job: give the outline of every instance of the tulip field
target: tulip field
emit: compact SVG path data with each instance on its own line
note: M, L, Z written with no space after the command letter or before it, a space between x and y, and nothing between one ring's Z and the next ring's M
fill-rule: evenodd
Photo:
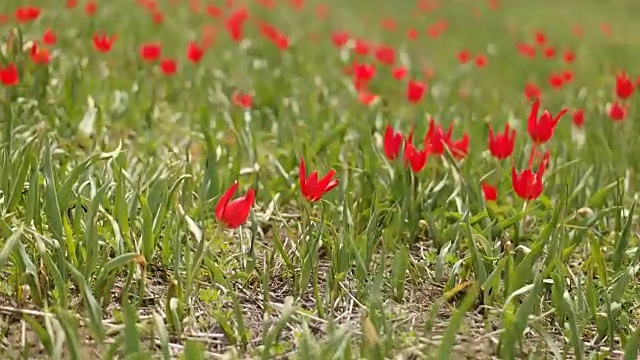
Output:
M0 359L640 359L640 212L637 207L640 184L640 21L640 5L625 0L352 0L9 0L0 2Z

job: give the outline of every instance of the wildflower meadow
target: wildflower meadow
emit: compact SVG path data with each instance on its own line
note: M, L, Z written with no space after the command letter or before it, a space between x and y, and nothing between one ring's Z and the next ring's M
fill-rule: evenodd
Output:
M640 125L640 4L627 0L8 0L0 2L0 359L8 359L564 359L639 359L640 342L640 219L636 208L640 184Z

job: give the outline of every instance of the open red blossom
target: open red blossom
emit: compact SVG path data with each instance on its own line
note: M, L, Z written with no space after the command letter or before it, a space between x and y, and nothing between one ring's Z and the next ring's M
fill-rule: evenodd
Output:
M42 37L42 42L47 45L55 45L57 41L57 38L55 34L51 29L47 29L44 33Z
M613 34L612 33L611 25L607 23L601 23L600 28L601 32L606 36L609 37Z
M564 83L564 74L560 73L552 73L549 77L549 84L552 88L557 89L559 89L563 87Z
M194 41L190 41L188 44L187 49L187 58L193 63L199 63L204 55L204 48Z
M519 53L524 56L530 58L534 58L536 55L536 48L533 46L529 44L525 43L519 43L517 46Z
M416 173L420 172L424 167L426 163L427 157L427 150L418 150L413 144L407 143L405 146L404 155L405 161L410 167L413 172Z
M533 162L537 156L537 152L533 146L530 157L528 168L518 174L516 171L515 166L512 167L512 183L515 194L525 200L533 200L537 198L542 194L543 188L543 183L542 179L547 165L549 161L549 152L547 151L540 162L537 172L533 174L532 170Z
M534 143L539 144L545 143L550 140L553 135L556 126L561 118L568 110L565 108L560 111L554 119L546 109L538 118L538 114L540 106L540 100L537 98L532 107L528 120L528 132Z
M4 86L8 87L17 85L19 82L19 78L17 69L15 64L12 63L5 67L0 66L0 81Z
M31 6L27 6L23 7L19 7L14 14L17 21L23 23L33 21L37 19L41 13L41 9L39 7Z
M360 102L364 105L368 105L367 106L372 104L377 100L379 96L368 91L364 89L360 89L358 92L358 98Z
M635 87L631 80L627 75L624 70L616 75L616 88L615 86L616 95L621 99L626 99L632 95L635 89Z
M512 153L514 148L516 132L515 129L510 129L509 123L506 123L503 134L497 133L495 134L490 124L489 127L489 134L488 147L493 157L499 160L505 159L509 157Z
M409 80L407 84L407 90L406 94L407 100L414 104L419 102L422 98L426 89L426 85L422 82L415 80Z
M103 32L101 35L96 34L93 38L94 47L99 51L102 52L107 52L111 51L113 44L116 40L117 39L117 35L112 35L111 37L107 37L106 33Z
M372 64L368 64L353 62L353 68L354 84L356 89L359 90L366 86L369 82L375 75L376 67Z
M497 188L487 183L482 182L484 183L481 183L481 187L486 201L496 201L497 197Z
M237 92L233 94L233 103L237 105L244 108L251 108L252 102L252 95L250 94Z
M568 50L564 52L563 58L565 63L569 64L574 62L575 58L575 54L573 51L569 50Z
M572 120L573 124L577 127L582 127L584 123L584 110L580 109L576 109L573 113L572 116Z
M77 0L67 0L65 4L65 7L68 9L75 8L77 5Z
M440 155L444 154L445 147L449 148L454 158L459 159L463 158L468 154L469 142L469 135L465 132L460 140L454 141L452 139L453 125L451 123L446 133L440 124L436 125L434 119L431 117L428 130L424 139L425 147L427 154Z
M163 23L164 19L164 17L163 13L159 10L154 10L149 12L150 16L151 15L152 20L155 25L159 25Z
M43 65L48 64L50 60L50 56L49 51L45 48L40 47L34 42L31 48L30 52L30 56L33 62L37 64L41 64Z
M396 159L403 142L403 135L399 132L395 132L393 128L389 125L387 125L384 136L383 141L383 147L384 153L388 160L392 160Z
M451 141L450 145L449 145L451 153L452 153L453 157L457 159L461 159L465 158L469 151L469 142L470 138L467 132L465 132L460 140L455 141Z
M302 10L304 5L304 1L302 0L290 0L289 3L292 8L298 11Z
M424 167L426 163L428 153L427 149L421 150L417 149L413 144L413 129L407 138L404 142L404 156L405 164L409 165L411 169L414 173L420 172Z
M547 41L547 40L546 36L542 30L536 30L534 36L535 34L535 40L538 45L545 45Z
M440 35L440 27L438 23L436 23L431 25L427 28L427 32L428 36L434 39L437 39Z
M540 97L541 95L541 91L538 85L537 85L533 83L527 83L525 86L524 93L525 97L530 100L536 99Z
M161 55L161 48L162 50L161 44L157 43L146 43L141 45L140 50L140 55L144 61L152 62L157 60Z
M395 31L397 27L396 21L393 18L389 17L385 17L380 23L380 24L385 30L390 31Z
M395 51L392 47L386 46L381 46L376 50L374 55L379 62L385 65L392 66L395 62Z
M411 28L407 30L406 35L409 40L413 40L412 41L417 39L419 34L418 30L414 28Z
M449 146L451 142L451 138L453 129L452 123L446 133L440 124L436 125L434 119L431 117L428 130L424 140L425 146L429 153L436 155L442 155L445 150L445 146Z
M243 7L230 14L230 16L226 19L225 24L225 28L232 40L237 42L241 41L244 37L244 25L248 18L249 14L247 8Z
M213 5L207 5L207 7L205 8L207 15L213 18L220 18L223 14L223 10L220 8Z
M403 80L406 76L408 72L408 70L403 66L398 66L392 70L392 76L397 80Z
M90 1L86 3L85 8L85 13L89 15L90 16L94 15L97 9L97 5L96 2L92 1Z
M562 76L564 80L565 83L569 83L573 80L574 76L573 70L567 69L562 72Z
M476 56L475 63L477 67L481 68L486 66L487 64L487 58L485 55L481 54L480 54Z
M350 37L348 33L347 32L337 31L338 32L334 32L331 34L331 38L333 43L336 47L341 48L348 42Z
M287 50L289 46L289 41L287 36L283 34L279 34L278 36L271 40L280 50Z
M615 101L609 106L608 115L612 121L621 121L625 119L627 115L628 108L628 104L620 104L619 102Z
M231 201L230 201L238 188L238 184L236 180L231 186L221 197L218 202L215 211L215 215L218 221L229 228L236 228L245 223L249 214L255 198L255 189L249 189L245 196L239 197Z
M164 59L160 61L159 66L163 74L167 75L168 76L175 74L177 70L177 64L175 60L171 59Z
M469 61L471 60L471 54L468 50L464 49L459 52L458 51L457 58L459 63L461 64L465 64Z
M369 53L370 49L370 45L365 40L361 39L356 39L355 41L353 51L358 55L365 56Z
M544 56L549 59L554 57L556 52L555 53L555 48L551 46L545 48L544 52Z
M306 168L304 160L300 158L299 176L300 186L302 194L307 200L314 202L320 200L324 194L328 193L329 191L338 186L339 182L338 179L334 179L336 171L332 168L322 179L318 180L318 172L314 170L308 178L306 175Z

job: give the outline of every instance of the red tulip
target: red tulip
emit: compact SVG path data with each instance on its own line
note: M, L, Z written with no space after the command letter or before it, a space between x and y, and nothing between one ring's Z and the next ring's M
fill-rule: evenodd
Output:
M375 102L378 98L378 95L372 93L366 90L362 89L361 88L358 92L358 98L360 102L364 105L370 105Z
M41 13L41 9L39 7L31 6L27 6L25 7L21 7L16 10L15 15L16 20L21 23L33 21L37 19Z
M57 41L56 35L54 33L51 29L47 29L44 33L42 39L43 43L47 45L55 45Z
M46 48L42 48L37 46L37 43L34 42L31 48L30 52L30 56L33 62L37 64L48 64L50 60L50 56L49 52Z
M244 38L244 25L249 15L247 8L243 7L233 12L225 22L225 28L232 40L238 42Z
M550 47L545 48L544 53L545 57L547 58L551 58L555 56L555 48L550 46Z
M111 51L114 42L116 41L117 37L116 35L112 35L112 36L108 38L106 34L104 32L100 35L95 34L93 38L94 46L98 51L103 52L107 52Z
M375 75L376 69L373 64L361 64L354 61L353 67L354 85L357 90L359 90L366 86L369 82Z
M323 178L318 181L318 175L317 171L313 171L309 177L306 176L306 168L304 160L300 158L299 176L300 186L302 194L307 200L314 202L320 200L322 196L337 186L339 183L338 179L334 179L335 174L335 170L330 170Z
M94 15L97 9L97 5L94 1L90 1L88 2L87 2L84 9L86 14L90 16Z
M369 45L365 40L361 39L356 39L354 45L354 49L353 49L356 54L364 56L368 54L370 50L370 46Z
M177 70L177 64L175 60L171 59L164 59L162 60L161 60L159 65L162 72L164 74L168 76L173 75Z
M469 51L465 49L463 49L457 54L458 62L461 64L465 64L471 59L471 55Z
M215 211L215 215L217 220L229 228L236 228L246 222L255 198L255 193L254 189L249 189L246 195L230 201L238 188L238 184L236 180L232 185L221 197L218 202Z
M252 95L243 93L236 92L233 96L233 102L237 105L244 108L251 108L252 102Z
M512 153L514 148L516 132L515 129L510 129L508 122L505 126L503 135L498 133L494 135L491 125L489 125L489 136L488 147L493 157L499 160L505 159L509 157Z
M392 160L396 159L403 142L403 137L401 133L395 132L393 128L389 125L387 125L385 133L383 140L383 147L384 153L388 160Z
M550 75L549 80L549 85L555 89L561 89L564 84L564 74L562 74L554 73Z
M476 66L480 68L485 67L487 64L487 58L485 55L481 54L476 56L475 62Z
M408 72L408 70L403 66L398 66L392 70L392 76L397 80L403 80L406 76Z
M616 86L615 90L617 95L620 99L626 99L632 95L635 89L634 85L630 78L628 77L624 71L623 71L616 75Z
M573 51L569 50L567 50L564 54L563 58L565 62L565 63L569 64L574 62L573 61L575 60L575 55Z
M425 84L419 81L413 80L409 80L407 85L407 89L406 96L409 101L415 104L419 102L422 98L426 88Z
M150 62L155 61L160 57L161 53L161 44L157 43L146 43L141 45L140 50L140 55L144 61Z
M469 135L465 132L463 135L462 139L455 141L450 141L449 147L452 154L454 158L459 159L465 158L468 153L469 149Z
M573 112L572 117L572 121L574 125L581 128L584 122L584 110L580 109L577 109Z
M194 41L190 41L187 47L187 58L193 63L199 63L202 58L204 54L204 49L200 46Z
M608 114L611 120L616 121L621 121L625 119L627 115L628 105L625 104L623 105L616 101L611 104L609 108Z
M541 95L541 91L539 87L536 84L532 83L527 83L525 86L524 93L525 97L530 100L536 99L540 97Z
M493 186L484 182L480 184L486 201L495 201L497 198L497 189Z
M17 85L19 82L19 78L17 70L16 65L12 63L5 67L0 66L0 81L4 86L8 87Z
M546 44L546 35L541 30L537 30L535 33L535 38L536 42L538 45L542 45Z
M528 168L519 173L516 172L515 165L512 169L512 184L516 195L525 200L533 200L539 197L543 190L543 183L542 178L549 160L549 152L546 152L541 161L538 169L536 173L531 172L534 159L536 156L535 146L532 150Z
M392 66L395 62L395 51L392 47L386 46L380 46L375 52L375 56L377 60L381 63L385 65Z
M335 32L330 35L335 46L339 48L343 47L349 40L349 34L345 32Z
M534 143L539 144L549 141L553 134L556 126L561 118L567 111L567 109L562 109L554 119L546 109L538 119L538 114L540 106L540 101L538 98L532 106L532 108L528 120L528 132Z
M440 124L436 125L434 119L430 118L429 128L425 137L424 142L429 154L439 155L443 154L445 150L445 146L449 146L453 129L453 126L451 125L446 133L444 131Z
M405 164L408 164L413 172L416 173L420 172L424 167L426 163L428 153L426 149L422 150L418 150L413 144L413 129L405 140L404 155Z
M530 58L534 58L536 55L536 48L526 43L521 43L517 45L518 49L519 52L524 56Z
M417 39L419 34L418 30L414 28L411 28L407 30L406 35L409 40L415 40Z

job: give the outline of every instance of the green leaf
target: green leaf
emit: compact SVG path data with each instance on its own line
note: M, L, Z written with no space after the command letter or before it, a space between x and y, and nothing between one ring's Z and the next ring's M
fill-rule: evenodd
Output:
M622 265L624 255L627 250L629 246L630 239L631 233L631 227L633 223L633 216L635 208L636 203L634 201L629 212L626 223L617 241L613 255L613 267L614 271L619 271Z

